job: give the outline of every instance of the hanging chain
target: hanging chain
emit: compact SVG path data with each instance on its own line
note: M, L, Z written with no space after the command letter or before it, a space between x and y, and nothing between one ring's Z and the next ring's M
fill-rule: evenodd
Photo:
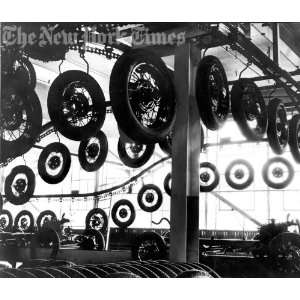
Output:
M85 45L71 45L70 47L70 51L71 50L79 51L79 53L84 53L84 51L90 53L92 53L105 56L108 59L117 59L121 56L120 55L114 52L114 48L109 46L105 46L104 49L96 48L98 47L93 47Z
M118 59L121 55L114 52L114 48L106 45L103 49L98 48L84 45L78 46L80 45L73 45L69 47L71 51L72 50L79 51L79 53L84 53L84 51L90 53L92 53L105 56L108 59ZM54 127L49 129L41 134L37 138L36 142L40 142L41 140L49 135L55 131ZM15 158L7 158L5 162L0 163L0 168L1 168L5 167L17 157L13 157Z

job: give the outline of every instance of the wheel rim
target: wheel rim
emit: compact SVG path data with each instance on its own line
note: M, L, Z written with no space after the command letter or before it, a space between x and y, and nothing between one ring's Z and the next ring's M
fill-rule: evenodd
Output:
M45 215L41 218L40 223L41 227L45 227L46 226L54 221L55 221L56 218L52 215L50 214L46 214L48 215Z
M27 129L31 124L30 119L27 108L24 103L21 97L11 89L5 91L2 100L2 105L0 113L1 138L1 139L10 142L15 141L19 139L23 136Z
M145 154L146 148L148 146L144 145L135 143L125 143L125 150L128 157L132 159L138 159L143 156L144 152Z
M225 176L226 180L229 185L234 185L236 188L241 187L245 188L251 184L253 180L253 171L252 167L242 160L237 160L233 162L232 162L228 169L227 170Z
M142 261L145 260L154 259L159 256L158 255L160 252L159 246L158 246L156 241L152 239L148 239L150 240L146 240L141 243L138 249L138 259Z
M159 197L157 193L154 189L148 189L146 193L143 194L142 198L142 202L147 208L151 208L155 206L158 202L158 199Z
M11 185L11 190L14 196L18 198L20 198L27 192L28 186L28 179L26 175L27 174L21 173L17 174L16 174Z
M64 90L62 94L61 114L66 123L70 126L76 128L84 127L85 126L96 117L96 112L94 111L92 98L88 90L82 82L78 81L74 81L67 85Z
M250 84L243 86L242 102L244 106L244 108L246 119L248 126L251 130L259 135L263 134L265 129L264 128L263 123L264 125L263 109L262 104L260 100L260 98L257 94L257 90L255 85Z
M47 157L45 163L46 171L48 175L52 176L56 176L60 174L63 170L63 163L64 159L62 153L60 152L51 152Z
M32 84L34 79L31 77L31 73L27 65L21 60L15 60L12 67L13 67L13 71L14 75L20 82L24 82L25 83L29 86Z
M286 111L284 107L284 105L279 105L278 109L277 107L276 118L276 129L278 140L281 146L282 147L283 147L287 144L289 136L289 132L288 131L289 129L287 120Z
M100 140L95 137L91 138L90 138L87 145L85 149L85 155L86 161L90 164L92 164L96 162L100 154L101 150L101 145L99 141Z
M150 65L144 62L135 65L131 70L128 77L128 97L131 108L137 120L145 127L150 129L159 130L165 127L169 124L173 117L174 111L174 105L171 98L170 100L167 96L163 86L164 79L161 73L154 65Z
M29 229L31 225L30 217L28 215L24 215L18 220L17 227L17 228L21 230L21 231L25 231Z
M101 230L103 228L104 224L104 219L101 213L96 213L92 215L89 221L89 226L94 229L97 230Z
M210 168L206 167L201 167L200 172L199 179L200 177L200 185L203 186L211 186L215 179L215 175L214 171Z
M282 162L273 162L269 167L268 169L267 176L270 181L274 184L283 184L289 180L290 174L288 166L286 165Z
M286 273L290 273L299 272L300 270L300 248L297 246L292 244L292 242L287 242L287 245L283 244L282 246L277 249L276 262L279 271Z
M228 101L226 100L228 96L227 93L227 86L222 71L217 64L212 64L209 71L208 76L208 86L212 108L212 111L217 118L221 121L223 121L226 119L228 110Z
M9 225L9 218L7 214L1 214L0 217L0 230L5 231Z

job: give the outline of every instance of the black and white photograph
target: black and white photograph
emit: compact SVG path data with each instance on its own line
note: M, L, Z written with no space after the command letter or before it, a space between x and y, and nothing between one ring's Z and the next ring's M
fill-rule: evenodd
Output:
M212 287L225 279L241 279L255 290L254 278L269 279L300 278L300 22L268 20L238 22L223 20L205 22L187 18L177 21L106 21L89 19L88 15L64 21L56 21L54 15L38 21L1 20L0 191L0 287L16 278L37 284L36 278L85 278L99 289L112 281L111 292L119 278L139 285L143 278L160 279L173 277L172 286L191 281L201 290L201 284L208 282ZM160 281L150 280L148 293Z

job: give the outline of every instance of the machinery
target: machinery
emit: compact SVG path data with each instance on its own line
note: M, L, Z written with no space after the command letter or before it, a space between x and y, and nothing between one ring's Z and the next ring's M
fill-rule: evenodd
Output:
M205 143L205 137L211 131L218 132L218 147L223 145L218 131L230 120L245 139L235 143L266 143L276 156L265 158L266 162L260 168L264 191L286 189L298 174L290 161L300 162L299 132L300 128L300 85L292 76L300 74L299 70L288 72L278 63L278 23L263 25L272 28L273 42L268 55L250 40L242 23L172 23L163 25L149 22L144 24L110 23L59 23L47 24L20 23L18 29L25 34L31 33L37 35L41 25L55 36L61 33L73 33L70 45L25 45L23 49L20 45L4 43L0 53L4 63L1 69L0 154L0 167L5 168L4 193L1 197L0 214L0 255L15 266L17 260L45 258L52 261L62 254L76 260L111 262L100 266L63 266L55 271L44 270L3 271L9 277L39 277L37 273L50 277L102 277L124 276L155 277L196 277L206 275L199 265L172 263L178 261L197 262L207 256L244 256L256 262L267 264L277 272L289 274L300 273L300 234L288 231L291 226L300 226L298 221L274 222L262 225L236 205L228 206L259 225L259 233L253 240L206 238L199 237L199 197L211 195L226 204L231 203L223 197L221 187L224 182L230 192L248 192L251 187L256 192L257 167L242 157L234 157L224 172L207 154L206 161L202 159L212 143ZM63 213L61 220L48 206L38 217L35 224L32 213L25 208L12 224L12 214L2 208L6 203L19 207L37 202L43 198L65 200L78 201L89 201L85 208L90 210L78 231L66 225L69 221ZM173 36L169 45L134 45L134 32L142 27L151 33L160 33ZM43 63L60 61L44 93L38 93L40 87L33 66L35 60L41 61L39 67L44 68ZM96 67L90 65L89 55L102 56L106 62L110 61L108 90L100 86ZM98 182L108 162L125 169L127 178L126 182ZM73 191L73 172L76 167L79 172L95 173L94 189L83 192L82 184ZM156 225L165 220L170 224L170 230L145 230L141 234L135 227L142 215ZM97 34L111 34L116 30L122 32L124 39L132 42L95 43L87 40ZM70 191L38 195L38 182L56 188L71 176ZM68 62L70 69L62 71L62 65L67 53L79 54L77 63ZM33 148L41 150L35 164L28 164L24 158ZM244 57L241 70L239 63L229 70L227 57ZM170 211L170 221L164 217L156 224L151 217L160 212ZM271 91L267 96L258 81L272 80ZM258 79L245 76L253 65L261 75ZM156 167L168 166L167 176L155 176ZM10 162L23 157L24 163L11 167ZM135 261L114 264L113 260L129 260L130 254ZM218 52L206 54L214 48L218 48L225 53L223 58ZM111 151L114 137L117 137L116 154ZM178 34L181 30L185 40L179 45ZM287 96L278 97L277 89L282 89ZM282 157L288 148L291 153L290 159ZM153 181L159 178L161 182L146 182L150 173ZM132 187L141 184L136 194ZM119 234L119 244L112 238ZM112 120L113 126L103 126ZM44 139L54 133L54 139ZM163 184L166 194L161 189L159 184ZM109 161L110 155L118 160ZM42 141L47 141L46 145L38 145ZM157 144L162 151L156 153ZM74 144L77 151L71 151Z

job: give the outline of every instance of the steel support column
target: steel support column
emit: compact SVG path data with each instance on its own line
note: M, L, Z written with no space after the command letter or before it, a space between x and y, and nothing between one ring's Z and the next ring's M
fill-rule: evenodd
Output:
M278 66L279 64L279 30L279 24L275 22L276 23L272 23L272 33L273 51L273 60Z
M199 258L199 165L200 143L200 126L199 115L195 97L194 79L197 65L200 59L200 50L189 43L177 47L175 54L175 86L177 103L176 112L176 119L172 144L172 186L171 209L171 235L170 260L180 262L198 262Z
M97 192L98 191L99 181L99 177L100 175L99 168L95 173L94 189L94 192ZM99 200L97 196L95 196L94 199L94 204L93 206L94 208L98 208Z

